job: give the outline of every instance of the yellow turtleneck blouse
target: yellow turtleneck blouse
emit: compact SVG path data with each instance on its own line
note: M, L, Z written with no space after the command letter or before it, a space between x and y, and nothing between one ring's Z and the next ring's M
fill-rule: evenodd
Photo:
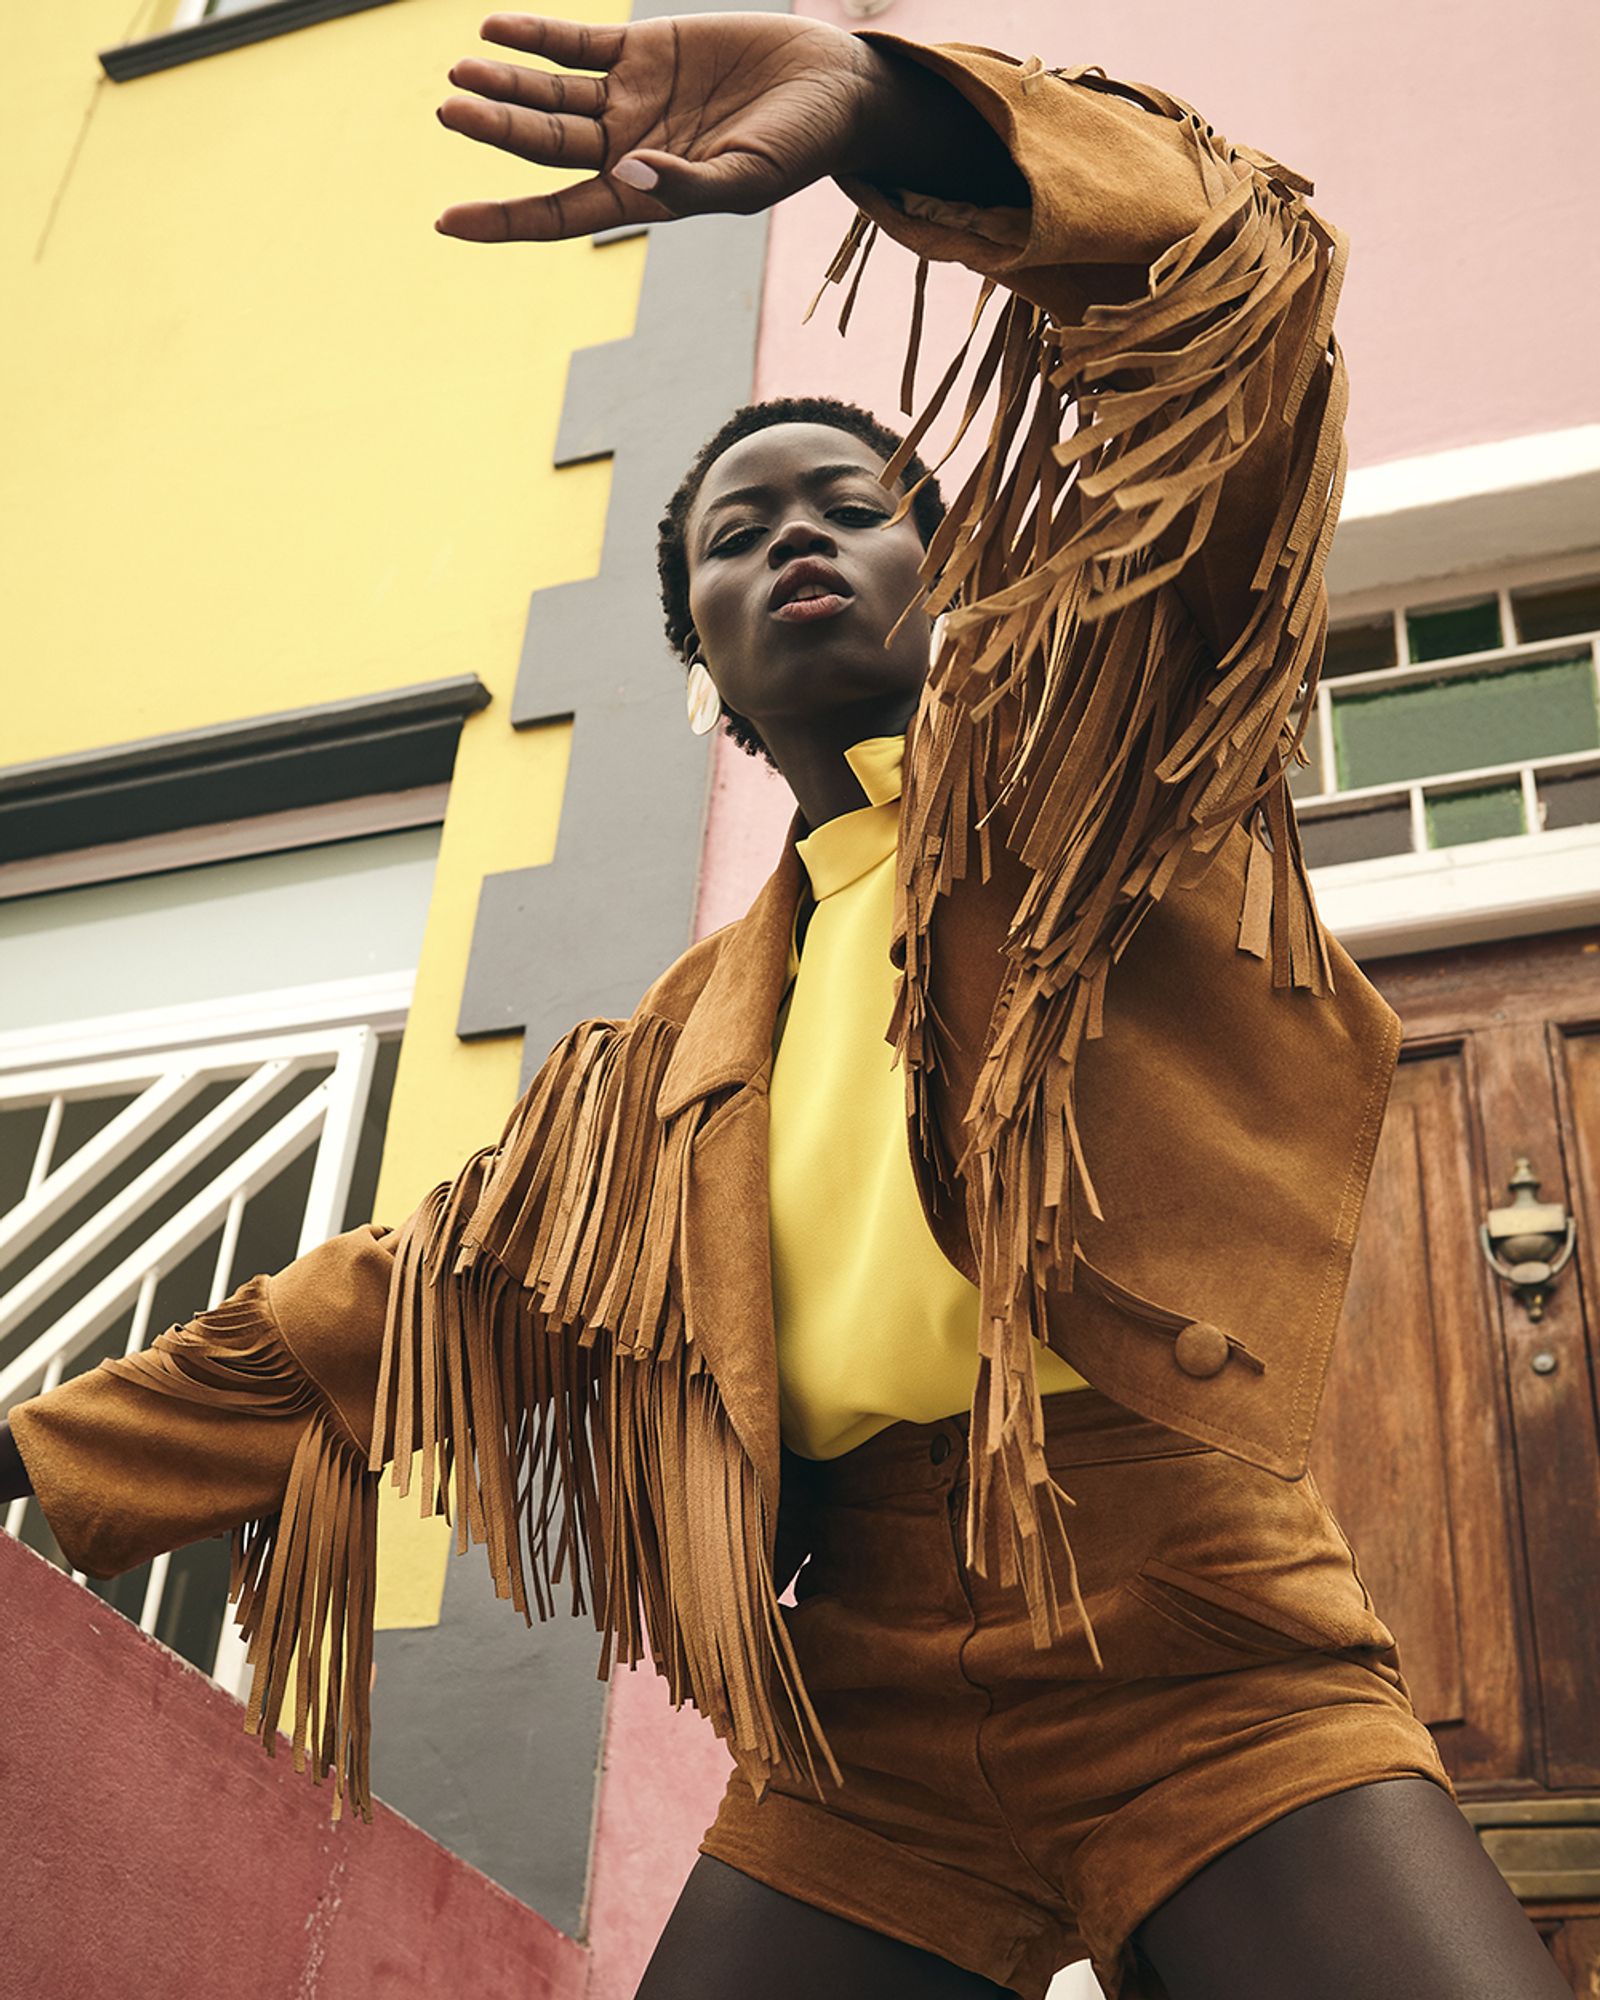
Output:
M838 1457L897 1420L930 1422L970 1407L977 1364L978 1290L942 1253L926 1221L911 1165L903 1079L886 1036L897 978L889 956L904 736L868 738L844 752L870 803L824 823L796 844L815 897L801 952L791 936L788 987L777 1018L769 1111L769 1208L782 1437L791 1450L815 1460ZM1043 1346L1036 1357L1041 1394L1087 1387L1083 1376Z

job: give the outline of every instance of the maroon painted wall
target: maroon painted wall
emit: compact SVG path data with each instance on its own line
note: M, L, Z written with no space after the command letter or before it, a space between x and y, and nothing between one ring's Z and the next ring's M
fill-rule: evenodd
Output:
M379 1805L373 1824L329 1821L329 1793L295 1772L285 1745L272 1760L244 1730L242 1706L22 1545L0 1534L0 1991L24 2000L80 2000L103 1993L124 2000L279 2000L395 2000L458 1994L477 2000L581 2000L590 1954L393 1812Z

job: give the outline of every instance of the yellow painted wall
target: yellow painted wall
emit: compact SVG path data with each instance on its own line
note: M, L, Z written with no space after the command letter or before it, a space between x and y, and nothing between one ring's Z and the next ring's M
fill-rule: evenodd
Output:
M631 333L644 244L476 247L439 237L431 222L452 199L558 185L560 178L446 133L433 117L454 59L476 48L482 0L406 0L118 85L103 79L95 51L165 26L172 0L15 0L0 13L0 378L6 448L0 456L0 765L475 672L495 699L465 724L375 1209L393 1222L499 1129L516 1093L517 1039L462 1045L453 1034L480 882L486 873L551 859L568 754L566 725L512 734L507 718L530 590L597 570L610 467L553 470L550 463L571 350ZM379 1623L435 1623L444 1568L441 1525L414 1521L415 1502L385 1510ZM570 17L616 20L622 9L575 0Z

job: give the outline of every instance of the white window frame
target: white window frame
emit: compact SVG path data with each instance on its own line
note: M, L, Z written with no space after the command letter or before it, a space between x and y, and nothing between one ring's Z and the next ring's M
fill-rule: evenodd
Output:
M179 0L169 24L172 30L195 26L213 18L220 18L207 13L208 0ZM233 9L237 13L253 11L254 7L267 4L269 0L251 0L250 6Z
M1582 926L1600 920L1600 826L1546 830L1535 809L1538 775L1600 768L1600 750L1524 760L1376 786L1296 797L1296 815L1307 825L1366 800L1409 804L1413 834L1412 852L1315 868L1311 878L1320 915L1354 957L1373 958ZM1499 603L1502 641L1512 638L1511 595L1519 590L1574 582L1600 575L1600 550L1588 549L1540 560L1527 560L1336 596L1329 607L1331 624L1394 620L1397 663L1389 668L1323 679L1312 721L1325 775L1333 771L1332 704L1343 690L1357 691L1569 655L1588 647L1600 703L1600 633L1592 632L1422 663L1411 662L1404 614L1495 597ZM1515 835L1441 848L1427 848L1424 829L1425 797L1497 782L1520 784L1528 830Z
M0 1300L0 1328L20 1322L48 1293L52 1276L111 1239L187 1172L295 1071L334 1060L331 1074L0 1372L0 1411L58 1384L68 1362L132 1305L129 1354L146 1345L155 1291L162 1275L222 1224L207 1309L237 1287L232 1265L246 1201L292 1159L316 1147L297 1255L336 1234L348 1196L379 1039L403 1030L415 977L407 972L86 1020L62 1030L29 1029L0 1034L0 1106L46 1106L45 1124L25 1199L0 1219L0 1251L12 1256L208 1081L234 1080L236 1089ZM91 1141L55 1168L50 1159L66 1101L121 1085L144 1089ZM224 1617L211 1677L230 1692L242 1696L248 1675L243 1643L232 1620ZM138 1624L153 1633L160 1615L170 1558L163 1553L152 1563ZM28 1501L11 1502L2 1525L19 1534Z

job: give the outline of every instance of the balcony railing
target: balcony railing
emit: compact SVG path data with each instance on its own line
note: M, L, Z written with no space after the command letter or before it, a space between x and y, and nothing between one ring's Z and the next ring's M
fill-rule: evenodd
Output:
M169 1306L184 1318L214 1307L251 1273L236 1269L248 1205L271 1188L274 1214L274 1267L332 1237L343 1223L380 1038L372 1027L357 1025L0 1071L0 1128L12 1153L36 1131L22 1198L0 1215L0 1266L9 1276L0 1300L0 1412L110 1352L138 1352L162 1329L153 1322L163 1280L194 1290ZM219 1602L203 1622L218 1629L213 1656L197 1661L233 1692L243 1682L243 1649ZM139 1603L120 1603L147 1633L162 1629L174 1559L163 1554L148 1567ZM6 1509L4 1527L20 1535L30 1503L19 1499ZM309 1155L308 1185L282 1179ZM63 1143L74 1118L77 1143Z

